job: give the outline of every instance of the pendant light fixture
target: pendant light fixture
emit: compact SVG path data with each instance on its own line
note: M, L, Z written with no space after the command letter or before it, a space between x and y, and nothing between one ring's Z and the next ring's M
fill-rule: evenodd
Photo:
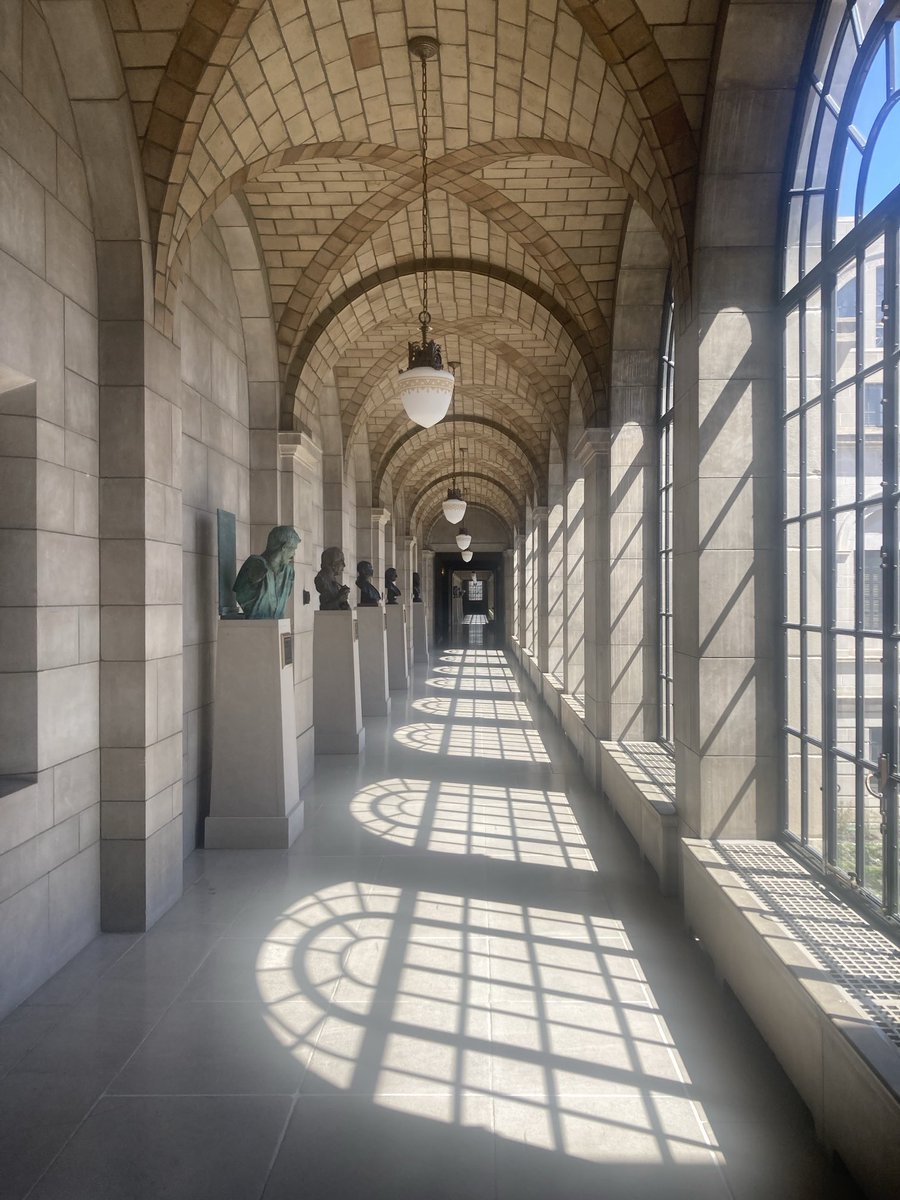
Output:
M463 551L468 550L472 540L471 536L465 527L461 526L455 540L459 549Z
M473 557L473 551L467 549L462 551L461 556L463 562L467 563L471 561Z
M456 473L456 442L455 421L451 421L452 468L452 487L448 490L446 499L442 504L443 513L449 524L457 524L463 520L467 506L466 502L457 486Z
M427 190L428 170L427 149L428 127L427 100L427 61L438 54L438 40L428 36L418 36L409 40L408 47L411 55L420 59L422 64L422 119L421 136L422 158L422 308L419 316L422 344L408 343L408 369L399 373L399 394L406 413L413 422L427 428L442 420L447 413L453 393L454 377L452 372L444 369L440 345L430 339L431 315L428 309L428 273L429 219Z

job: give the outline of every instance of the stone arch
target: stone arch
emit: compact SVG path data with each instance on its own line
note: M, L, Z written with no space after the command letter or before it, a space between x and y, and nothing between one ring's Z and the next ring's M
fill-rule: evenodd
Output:
M508 508L502 493L498 493L486 484L485 490L470 501L473 510L480 510L487 513L501 524L511 544L515 527L516 513ZM442 516L440 497L435 497L431 504L423 512L421 527L423 531L423 540L428 541L432 540L435 526Z
M432 501L433 491L439 491L443 500L443 493L448 485L452 483L453 475L448 472L432 479L425 487L420 490L411 503L409 513L409 520L411 525L419 521L421 514ZM523 512L523 503L506 484L495 478L475 471L467 471L464 475L458 474L457 479L465 490L465 480L476 480L493 486L505 495L515 513Z
M648 194L613 160L582 147L543 138L526 139L502 139L449 153L429 165L429 188L438 188L460 196L466 203L486 213L524 243L541 264L571 281L581 275L568 256L526 212L486 183L471 176L471 172L488 165L512 158L540 155L566 159L593 167L618 185L650 213L663 236L675 243L672 228ZM421 188L417 161L396 181L373 196L355 215L353 236L348 240L345 230L335 231L324 243L317 257L317 270L306 273L285 308L281 325L292 329L294 346L326 293L330 279L351 259L372 235L396 213L416 199ZM591 297L588 307L596 307Z
M612 8L570 0L563 0L605 60L632 106L657 160L673 217L675 244L670 247L680 269L686 276L692 236L699 150L677 87L639 4L634 0L624 0Z
M503 447L527 470L533 489L541 496L545 493L544 473L531 450L518 435L498 423L487 418L470 415L449 414L441 424L446 427L453 423L460 423L465 434L465 426L471 426L478 430L492 430L498 446ZM423 430L416 427L395 440L377 465L374 484L374 495L380 496L382 482L390 471L392 476L402 467L407 459L419 450L422 440L429 437L434 440L433 430Z
M286 306L300 314L291 320L292 328L302 333L305 321L324 295L330 279L389 218L416 198L420 190L418 156L409 151L361 142L336 141L294 146L261 157L230 175L207 197L201 198L195 211L184 217L183 225L174 229L167 247L160 243L157 261L166 309L172 309L169 294L179 279L179 246L192 229L200 226L228 195L262 173L314 158L343 158L372 162L397 174L397 179L360 206L352 220L353 236L348 240L345 229L328 237L316 256L316 269L306 273L303 302ZM632 176L612 159L576 145L545 138L507 138L453 151L429 164L431 186L459 194L468 203L501 209L516 220L531 221L518 207L478 180L464 181L469 172L505 159L537 154L563 158L591 166L621 187L651 214L662 235L676 244L673 227L666 215ZM547 240L546 231L539 227L540 240ZM557 247L560 263L568 257Z
M497 281L525 295L554 319L567 336L586 375L588 388L604 396L606 389L603 358L584 330L560 304L530 281L519 276L513 276L498 265L465 260L436 259L429 261L429 270L435 274L448 273L480 276ZM342 310L352 305L355 300L387 282L421 274L422 264L418 259L390 266L358 282L341 295L340 299L320 312L304 334L303 338L294 351L288 366L284 389L285 409L290 403L292 395L312 348L328 325Z

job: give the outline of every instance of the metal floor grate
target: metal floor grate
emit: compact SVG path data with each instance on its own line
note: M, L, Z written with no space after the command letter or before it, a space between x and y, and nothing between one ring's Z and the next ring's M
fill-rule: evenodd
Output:
M739 875L743 883L806 949L817 963L832 976L869 1015L892 1043L900 1050L900 949L890 939L868 924L862 916L828 890L780 847L771 843L747 842L716 843L716 849L723 861Z

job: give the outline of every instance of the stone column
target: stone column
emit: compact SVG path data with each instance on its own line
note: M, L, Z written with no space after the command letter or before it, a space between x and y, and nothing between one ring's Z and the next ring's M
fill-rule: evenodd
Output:
M592 428L586 430L573 451L584 470L584 656L585 764L589 777L596 787L600 785L600 769L599 742L610 736L610 640L609 575L610 565L609 510L610 433L608 429Z
M783 146L794 102L783 51L773 47L773 67L761 72L756 57L746 55L746 31L758 17L758 7L737 0L729 6L718 70L729 86L717 90L710 110L704 174L700 178L692 312L678 304L674 418L674 496L675 734L677 793L683 833L704 838L770 838L777 832L779 645L779 468L778 397L779 331L773 313ZM784 47L800 44L808 23L807 5L779 5L779 25Z
M612 430L610 453L610 574L610 737L625 740L655 740L658 732L656 694L657 641L656 484L656 426L628 420ZM632 411L651 410L655 399L655 388L633 385L630 399ZM639 378L637 365L631 363L630 378ZM616 365L620 371L626 366L621 352ZM658 352L653 355L654 372L658 370ZM619 388L615 399L622 401Z
M563 682L565 678L566 656L566 617L567 603L565 537L565 514L562 502L555 502L549 507L545 525L547 542L546 570L547 584L546 622L547 662L545 670Z
M584 483L579 463L574 471L577 461L571 454L565 511L566 528L565 545L565 664L564 679L566 691L580 697L584 695L584 661L585 587L584 555L585 541Z
M101 762L101 921L107 931L136 931L148 928L180 896L182 888L182 590L180 358L177 347L143 320L110 319L100 321L101 389L100 393L101 665L100 726Z
M423 587L423 598L425 603L428 623L429 645L433 645L434 623L434 565L435 553L432 549L424 548L421 554L421 580Z
M517 631L520 653L527 648L527 638L528 632L527 619L527 538L523 532L516 535L516 552L517 566L515 584L515 601L517 608Z
M545 506L538 506L533 509L534 529L534 579L535 637L536 643L533 650L542 674L549 670L549 543L548 526L550 510Z
M398 574L397 583L401 590L403 603L411 603L411 567L414 539L407 535L402 535L397 538L396 553L397 560L395 564Z
M515 589L516 582L515 571L515 550L508 549L503 552L503 587L505 632L507 646L514 633L515 605L516 594Z

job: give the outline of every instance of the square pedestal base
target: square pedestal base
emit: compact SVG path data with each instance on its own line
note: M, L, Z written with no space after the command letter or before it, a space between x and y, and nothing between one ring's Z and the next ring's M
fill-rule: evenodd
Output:
M408 660L407 615L406 604L386 605L387 631L388 668L389 687L391 691L408 689Z
M299 794L298 760L290 623L289 619L219 621L217 632L213 749L210 813L205 822L205 846L221 848L283 848L290 845L303 828L303 808Z
M359 754L365 743L365 732L362 724L357 616L355 611L320 611L314 613L313 648L313 687L315 743L316 754Z

